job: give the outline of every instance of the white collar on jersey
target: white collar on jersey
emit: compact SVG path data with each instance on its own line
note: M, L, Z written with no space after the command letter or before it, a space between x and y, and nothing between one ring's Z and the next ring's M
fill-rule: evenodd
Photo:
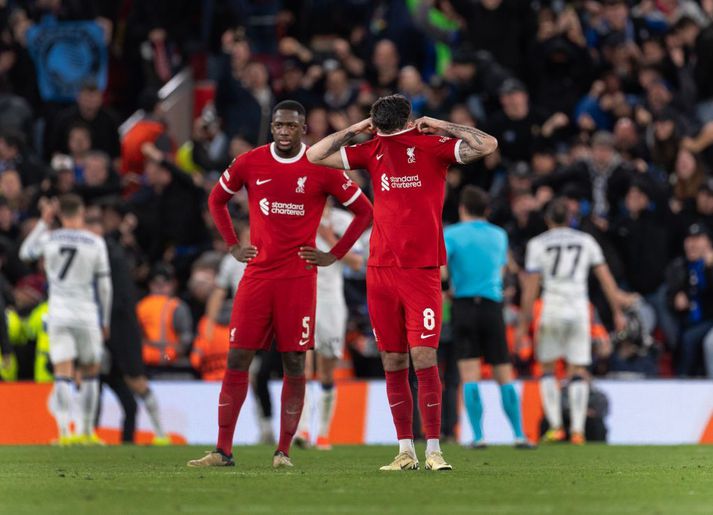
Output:
M400 131L392 133L386 134L377 131L377 135L383 137L387 137L399 135L410 131L416 129L415 125L414 127L410 127Z
M303 156L306 151L306 144L301 142L301 148L298 154L291 158L282 158L276 153L275 148L275 144L274 142L270 144L270 151L274 159L278 162L284 164L292 164L300 160Z

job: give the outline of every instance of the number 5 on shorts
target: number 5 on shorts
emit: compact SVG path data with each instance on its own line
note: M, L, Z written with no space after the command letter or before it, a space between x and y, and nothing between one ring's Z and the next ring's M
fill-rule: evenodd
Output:
M304 338L309 338L310 332L310 325L309 327L310 317L308 316L304 317L303 318L302 323L303 331L301 335L301 338L306 339Z
M423 312L423 325L426 330L433 330L435 327L435 314L432 308L426 308Z

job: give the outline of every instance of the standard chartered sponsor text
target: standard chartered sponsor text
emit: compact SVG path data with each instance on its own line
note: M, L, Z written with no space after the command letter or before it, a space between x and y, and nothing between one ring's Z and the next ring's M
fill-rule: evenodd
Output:
M296 216L304 216L305 213L304 204L300 204L279 202L271 202L271 213L276 214Z
M422 183L421 182L418 174L414 175L400 177L396 176L392 176L389 178L391 183L391 188L412 188L421 187Z

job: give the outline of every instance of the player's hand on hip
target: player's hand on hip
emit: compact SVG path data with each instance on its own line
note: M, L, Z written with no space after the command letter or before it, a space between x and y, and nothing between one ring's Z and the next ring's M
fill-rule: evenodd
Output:
M102 330L102 334L104 341L105 341L109 340L110 336L110 328L108 327L103 327Z
M420 132L426 134L431 134L437 132L443 128L444 122L440 120L430 117L425 116L415 120L414 124L419 131Z
M300 247L298 254L301 259L312 265L319 266L328 266L334 263L337 259L334 255L328 252L324 252L312 247Z
M238 244L230 247L230 252L235 259L243 263L248 263L258 255L258 249L253 245L248 245L242 246Z

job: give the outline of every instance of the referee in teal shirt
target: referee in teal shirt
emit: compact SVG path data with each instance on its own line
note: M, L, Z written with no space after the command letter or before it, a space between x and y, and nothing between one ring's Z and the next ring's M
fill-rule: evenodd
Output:
M507 263L508 239L505 230L486 221L489 199L486 192L474 186L466 186L461 193L459 209L460 222L446 228L444 233L448 259L448 270L453 295L452 326L466 410L474 433L473 448L485 448L482 426L483 407L478 385L481 376L480 363L481 358L493 366L494 376L499 384L503 408L512 426L515 438L515 447L523 449L535 448L525 438L522 428L520 405L518 395L513 384L513 373L505 333L503 314L503 271Z

